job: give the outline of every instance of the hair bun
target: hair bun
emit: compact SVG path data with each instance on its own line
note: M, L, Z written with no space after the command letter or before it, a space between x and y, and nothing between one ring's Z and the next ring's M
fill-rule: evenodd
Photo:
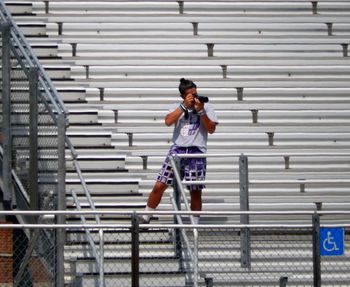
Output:
M181 78L180 81L180 83L184 84L188 81L184 78Z

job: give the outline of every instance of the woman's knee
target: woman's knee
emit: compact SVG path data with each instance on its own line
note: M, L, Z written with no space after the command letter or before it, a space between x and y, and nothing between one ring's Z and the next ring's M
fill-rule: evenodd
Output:
M168 186L164 183L157 181L154 186L152 192L158 194L163 194L165 190L166 190Z

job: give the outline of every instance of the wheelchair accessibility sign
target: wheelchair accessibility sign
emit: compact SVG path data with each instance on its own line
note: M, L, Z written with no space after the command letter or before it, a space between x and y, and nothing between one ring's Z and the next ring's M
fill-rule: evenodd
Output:
M323 256L339 256L344 255L344 228L326 228L322 227L321 229L320 227L320 255Z

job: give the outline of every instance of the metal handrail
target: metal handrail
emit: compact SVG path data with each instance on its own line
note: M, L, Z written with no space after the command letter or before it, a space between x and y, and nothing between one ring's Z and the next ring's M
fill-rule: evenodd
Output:
M0 216L5 215L31 215L35 216L40 215L96 215L94 214L103 215L112 215L127 216L131 216L136 213L136 215L150 214L161 215L221 215L234 216L246 214L253 215L311 215L315 214L322 215L350 215L350 210L328 211L317 210L311 211L300 211L288 210L282 211L278 210L260 211L164 211L133 211L103 210L84 210L80 211L54 210L0 210ZM150 227L150 224L145 225ZM198 226L203 226L201 225L195 225Z
M100 280L99 281L99 285L100 287L104 287L104 280L103 269L104 271L103 260L101 254L103 254L103 248L99 252L100 256L98 256L97 248L89 230L85 228L85 232L87 236L89 244L90 244L94 258L95 258ZM81 209L80 203L78 198L74 190L71 190L73 198L78 210L80 211ZM104 242L103 241L103 229L99 230L100 243L102 247L103 247ZM84 216L85 215L80 215L81 221L85 226L86 224L86 220ZM98 215L95 215L96 220L98 220L97 224L100 224L100 220Z
M193 264L194 273L193 276L193 281L194 287L198 287L198 230L195 228L193 228L194 244L193 248L194 248L191 260L192 260ZM173 154L170 158L170 162L173 169L174 175L179 187L184 203L186 207L187 211L191 211L190 206L187 199L184 187L181 181L181 178L174 159L174 155ZM191 224L191 225L195 226L194 218L193 214L189 216ZM184 237L185 243L186 243L187 236ZM188 250L190 250L189 246L188 245Z
M325 152L323 153L318 151L316 152L303 153L299 152L289 152L267 153L263 153L245 152L244 155L251 157L279 157L284 156L299 157L312 157L333 156L346 156L350 157L350 153L335 153ZM177 156L180 158L204 158L215 157L213 158L220 157L238 157L242 155L242 153L204 153L202 154L178 154Z

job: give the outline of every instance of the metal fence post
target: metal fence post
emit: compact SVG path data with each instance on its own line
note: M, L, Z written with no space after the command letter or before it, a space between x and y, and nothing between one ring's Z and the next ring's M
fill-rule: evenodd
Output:
M100 247L99 258L99 271L100 275L99 282L99 287L105 287L104 272L104 230L101 228L99 231L99 236L100 244L99 249Z
M132 237L132 243L131 241L132 247L132 259L131 257L132 263L132 287L139 287L139 242L139 220L138 216L134 213L132 217L132 225L131 229Z
M30 209L34 210L38 210L39 208L38 180L38 67L30 67L29 70L29 106L30 104L29 113L29 127L30 131L29 140L29 152L30 150L29 159L29 172L28 176L30 201Z
M59 114L57 123L58 131L57 137L58 149L58 163L57 186L57 210L66 210L65 180L66 175L65 164L65 148L66 126L66 119L64 114ZM65 234L65 230L60 228L61 229L57 229L56 238L57 242L56 259L56 283L58 287L64 286L64 256ZM65 224L65 215L57 215L57 224Z
M287 286L288 278L289 277L283 276L281 277L280 278L279 283L279 287L285 287Z
M214 286L213 282L213 278L209 277L211 278L205 278L205 286L208 287L213 287Z
M11 119L11 74L10 51L10 29L8 24L1 25L2 39L2 113L3 119L2 124L2 128L3 152L4 150L3 159L3 167L2 165L3 173L3 200L10 202L12 199L11 177L12 163L12 142Z
M248 165L248 157L242 154L239 158L239 168L240 190L240 211L249 211L249 196ZM241 260L241 268L250 268L251 264L250 243L250 232L249 228L241 228L240 233L240 238ZM249 224L249 214L240 214L240 224Z
M312 232L313 248L313 265L314 287L321 287L321 267L320 246L320 218L319 214L315 213L312 216L312 224L313 228Z

